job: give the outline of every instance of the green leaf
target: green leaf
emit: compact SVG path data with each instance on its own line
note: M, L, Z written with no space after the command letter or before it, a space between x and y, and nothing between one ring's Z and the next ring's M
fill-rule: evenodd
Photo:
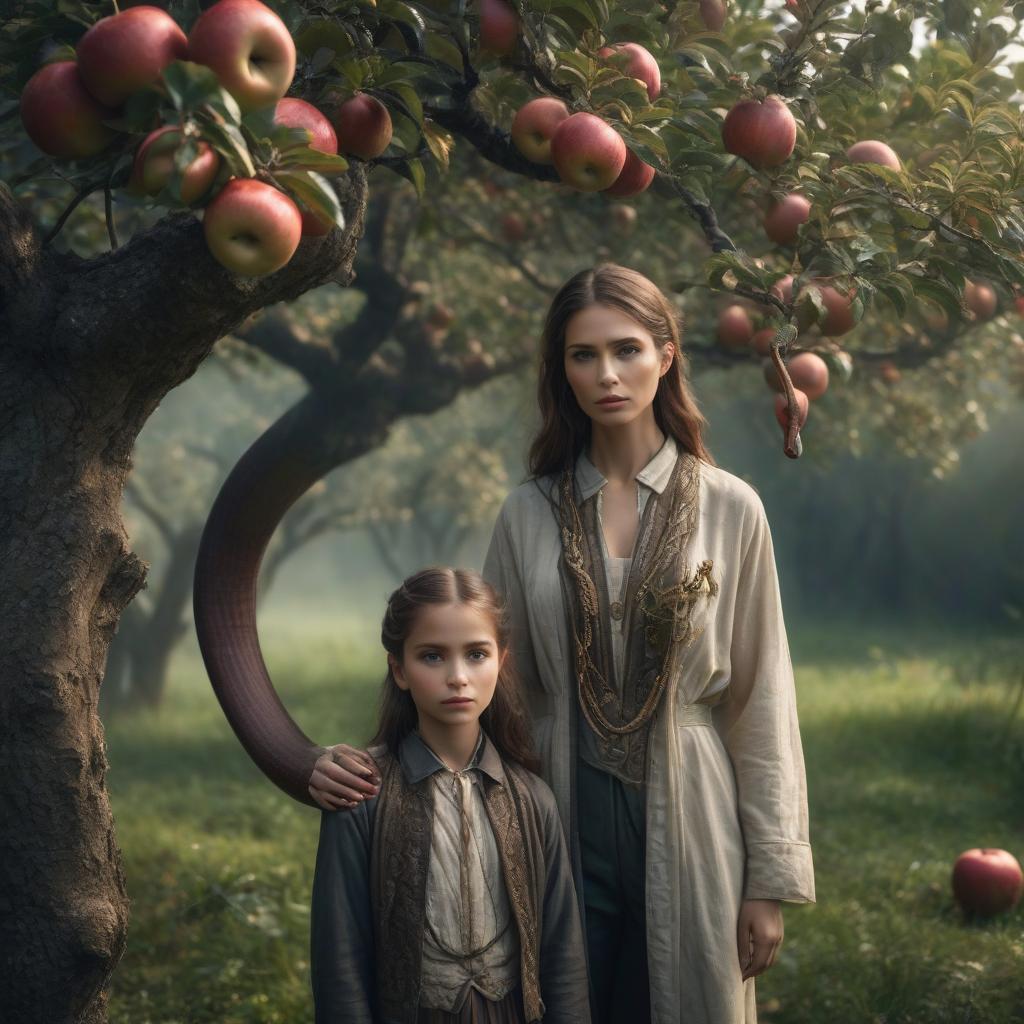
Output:
M331 223L340 228L344 228L345 224L343 212L337 196L327 180L318 174L303 170L287 170L275 172L275 180L301 202L303 206L322 220Z
M163 70L163 78L169 97L177 110L182 113L189 113L208 103L223 102L220 96L221 87L216 75L210 68L187 61L174 61Z
M453 138L451 134L445 131L432 122L428 121L424 123L423 132L424 138L434 157L445 172L449 170L449 155L453 145Z
M415 158L404 161L395 168L400 175L410 181L413 185L419 198L423 197L426 185L426 173L421 160Z

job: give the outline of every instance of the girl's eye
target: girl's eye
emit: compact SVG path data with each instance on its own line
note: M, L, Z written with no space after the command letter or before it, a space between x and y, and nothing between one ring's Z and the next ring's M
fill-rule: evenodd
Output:
M572 354L573 361L584 361L588 359L593 355L589 350L575 350Z
M481 661L486 660L489 655L489 652L482 650L476 650L469 653L470 660Z
M429 664L435 664L442 660L440 655L436 652L427 652L422 655L422 660Z
M626 345L619 349L617 353L621 356L624 355L628 356L636 353L640 351L639 347L635 345Z

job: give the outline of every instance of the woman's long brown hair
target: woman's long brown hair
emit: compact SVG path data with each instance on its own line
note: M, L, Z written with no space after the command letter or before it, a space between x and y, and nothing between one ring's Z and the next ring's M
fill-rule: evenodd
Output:
M499 656L503 659L492 701L480 717L480 724L503 758L534 772L539 770L539 762L532 749L529 725L509 649L508 625L502 606L493 588L475 571L430 566L409 577L391 594L382 624L381 639L386 652L398 662L402 662L405 641L412 630L417 614L427 605L465 604L486 615L493 624ZM382 689L378 728L372 744L384 744L396 758L401 742L417 725L417 710L409 692L399 688L390 665Z
M566 326L574 314L591 305L605 305L622 311L651 334L659 350L670 341L675 353L669 369L660 379L653 404L656 423L663 433L674 438L681 448L706 462L714 464L703 437L706 422L689 389L684 375L685 361L681 351L681 323L678 314L658 287L638 271L608 263L578 272L562 286L549 307L542 336L538 397L542 423L529 451L529 471L534 478L557 473L571 467L590 439L591 421L578 404L566 377L564 359Z

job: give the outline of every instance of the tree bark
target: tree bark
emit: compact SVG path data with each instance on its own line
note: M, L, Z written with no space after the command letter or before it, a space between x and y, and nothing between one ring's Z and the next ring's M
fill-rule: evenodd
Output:
M105 985L124 949L129 903L105 785L107 762L97 702L109 644L123 610L144 583L145 566L129 549L120 504L136 436L165 393L190 376L217 340L267 303L293 298L329 279L348 284L365 208L365 176L358 166L338 185L349 228L302 246L287 268L262 280L237 279L215 263L204 245L201 227L192 215L172 215L117 250L90 261L44 248L28 215L0 184L0 540L4 563L0 602L8 643L0 654L0 722L5 740L0 761L0 938L2 1018L22 1024L101 1024L106 1018Z

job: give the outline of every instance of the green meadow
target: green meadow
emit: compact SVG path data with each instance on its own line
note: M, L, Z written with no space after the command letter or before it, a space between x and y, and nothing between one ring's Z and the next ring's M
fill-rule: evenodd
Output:
M1024 908L986 924L965 921L951 900L949 879L952 861L961 850L977 846L1003 847L1024 860L1024 711L1014 706L1023 665L1019 649L1008 638L864 627L803 629L792 637L811 802L811 818L819 903L786 910L786 943L779 964L758 983L760 1018L770 1024L882 1024L937 1022L992 1024L1024 1021ZM295 1024L312 1020L307 947L308 907L319 814L286 798L249 763L223 718L195 652L178 655L165 705L160 711L115 721L108 727L109 782L132 903L128 949L112 983L111 1024ZM324 741L364 742L372 729L382 662L369 630L308 620L271 630L265 641L267 660L285 702L306 732Z

